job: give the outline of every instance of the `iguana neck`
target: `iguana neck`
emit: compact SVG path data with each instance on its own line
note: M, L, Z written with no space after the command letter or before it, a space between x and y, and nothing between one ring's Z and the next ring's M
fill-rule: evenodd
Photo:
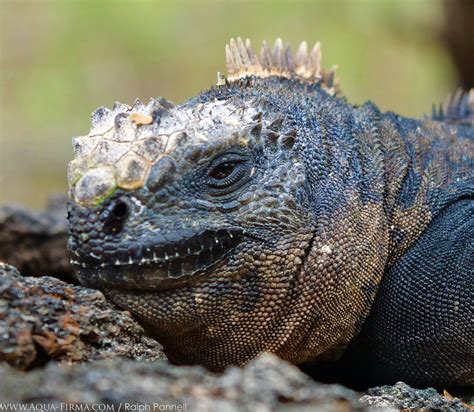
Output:
M420 121L406 118L390 113L384 113L378 123L379 135L384 137L381 141L384 159L385 201L387 218L389 225L390 240L388 266L397 260L419 237L433 219L446 207L473 187L467 181L468 166L463 153L472 152L472 141L455 136L460 132L457 127L427 119Z

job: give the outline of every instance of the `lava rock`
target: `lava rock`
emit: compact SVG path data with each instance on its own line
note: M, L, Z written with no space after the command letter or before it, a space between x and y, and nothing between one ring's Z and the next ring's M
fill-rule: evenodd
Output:
M101 292L69 284L55 278L45 276L39 278L22 276L14 267L0 263L0 359L19 369L26 370L44 364L52 359L68 363L76 363L90 360L107 359L118 356L136 359L155 360L164 357L161 347L156 341L145 336L143 328L134 320L128 312L119 310L107 301Z
M389 407L397 410L401 409L418 410L430 410L469 411L473 411L469 406L463 403L459 399L442 396L433 388L421 389L415 389L402 382L398 382L392 386L381 386L368 389L368 393L360 399L362 403L375 408Z
M66 367L55 364L23 374L7 366L0 366L0 375L6 377L0 381L0 398L9 403L66 404L113 405L113 410L130 411L134 407L141 411L180 410L219 411L257 411L262 412L279 410L304 411L308 409L322 411L362 411L368 409L359 403L357 393L338 385L326 385L315 382L297 368L270 354L263 354L242 368L230 367L221 375L217 375L199 366L174 366L163 360L151 363L117 359L108 362L102 361L70 367ZM146 405L150 405L150 409L146 409Z
M29 276L52 275L71 282L76 283L70 263L67 248L67 226L66 211L67 197L61 195L50 198L46 209L37 212L28 210L22 207L10 205L0 207L0 261L8 263L18 268L21 273Z

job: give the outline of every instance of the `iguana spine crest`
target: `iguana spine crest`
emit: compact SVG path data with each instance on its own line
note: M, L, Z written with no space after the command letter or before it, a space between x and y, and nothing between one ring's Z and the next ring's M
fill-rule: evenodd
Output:
M265 40L258 56L254 50L249 39L243 41L239 36L236 40L232 38L226 46L226 61L228 74L227 79L233 81L249 76L254 76L262 78L273 76L288 78L296 78L302 81L310 83L316 83L321 82L321 86L327 91L332 94L337 94L339 91L339 81L335 76L337 66L333 66L329 71L325 71L322 67L321 60L322 56L320 42L316 43L309 53L306 40L302 42L294 56L288 43L284 46L281 38L277 38L272 51Z

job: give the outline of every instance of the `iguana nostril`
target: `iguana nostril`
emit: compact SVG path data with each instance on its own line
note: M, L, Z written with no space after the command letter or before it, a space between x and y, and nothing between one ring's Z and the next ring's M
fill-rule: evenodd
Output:
M103 229L105 233L115 234L120 233L123 229L126 220L129 215L129 207L127 203L123 200L119 199L110 205L104 212L104 225Z
M125 202L121 201L120 201L115 204L115 205L112 210L112 214L114 218L119 220L121 219L125 219L128 215L128 206Z

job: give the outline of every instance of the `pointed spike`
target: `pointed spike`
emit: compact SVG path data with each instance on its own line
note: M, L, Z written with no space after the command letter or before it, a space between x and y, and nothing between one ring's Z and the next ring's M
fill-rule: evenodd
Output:
M274 44L274 53L278 50L282 50L283 48L283 43L281 38L277 38Z
M301 67L306 66L308 58L308 49L307 42L303 41L298 48L298 49L295 55L295 63L297 67Z
M264 135L265 139L268 143L273 144L277 142L279 137L279 134L273 131L269 130L267 130Z
M464 90L462 88L458 88L455 93L454 98L454 100L458 106L461 102L464 94Z
M441 102L438 106L438 109L440 118L443 118L444 116L443 108Z
M296 140L297 133L296 130L292 130L287 134L279 138L279 142L281 147L286 149L290 149L293 147Z
M463 91L460 101L460 105L465 108L467 108L469 107L468 103L469 99L469 92L465 91Z
M334 95L338 94L339 90L339 81L336 77L337 65L335 65L327 72L322 71L322 85L326 90L328 92L333 95Z
M273 65L273 61L271 52L266 41L263 41L261 52L261 60L262 68L265 70L270 70Z
M274 66L278 74L281 74L283 67L284 67L283 62L283 43L281 38L278 38L275 42L272 55L273 55L273 60Z
M278 131L280 130L282 126L284 121L284 117L283 116L279 116L274 120L272 122L267 128L273 131Z
M243 66L243 68L248 68L250 65L250 60L246 49L243 41L242 41L241 37L238 37L237 40L237 45L239 53Z
M321 76L321 53L320 42L317 42L311 51L309 55L308 62L308 66L310 66L310 70L312 74L312 76L316 78L320 78Z
M236 73L236 66L231 50L229 45L226 45L225 49L226 53L226 61L227 71L230 77Z
M324 84L328 87L330 88L334 87L335 83L335 78L337 67L335 64L334 66L332 66L330 70L324 74L323 79Z
M245 42L245 47L247 51L251 65L255 66L259 65L258 57L257 56L251 45L251 43L249 39L247 38Z
M263 114L259 111L257 114L252 117L253 122L254 121L261 122Z
M251 128L250 133L252 136L256 137L260 136L262 131L263 127L261 122L258 122Z
M287 43L285 48L284 55L285 69L287 72L288 77L293 72L295 68L295 64L289 43Z
M453 94L451 92L443 102L442 105L442 109L444 116L447 116L449 112L449 108L451 103Z
M138 98L136 98L132 106L132 110L142 110L145 106L143 102Z
M243 40L240 36L235 39L231 39L229 43L226 47L226 60L229 76L229 80L234 80L248 76L255 76L263 78L274 75L289 78L295 77L307 82L314 83L323 78L322 85L327 88L330 93L334 94L338 92L338 80L335 76L334 70L327 72L323 71L321 61L321 47L318 41L309 53L307 41L303 41L294 56L288 43L284 44L281 38L277 38L271 50L266 41L263 42L259 55L253 49L249 39ZM217 84L223 84L223 79L219 79Z
M232 38L230 41L230 49L234 60L236 71L236 72L240 72L242 68L242 62L239 51L236 41Z
M150 98L148 103L146 106L146 110L148 113L152 113L153 111L163 107L160 103L160 99L162 98Z
M268 112L272 106L272 105L268 98L264 96L261 96L253 100L253 106L251 107L255 107L257 108L263 112Z
M116 101L112 109L114 111L118 111L125 112L130 111L131 107L130 106L120 102Z

